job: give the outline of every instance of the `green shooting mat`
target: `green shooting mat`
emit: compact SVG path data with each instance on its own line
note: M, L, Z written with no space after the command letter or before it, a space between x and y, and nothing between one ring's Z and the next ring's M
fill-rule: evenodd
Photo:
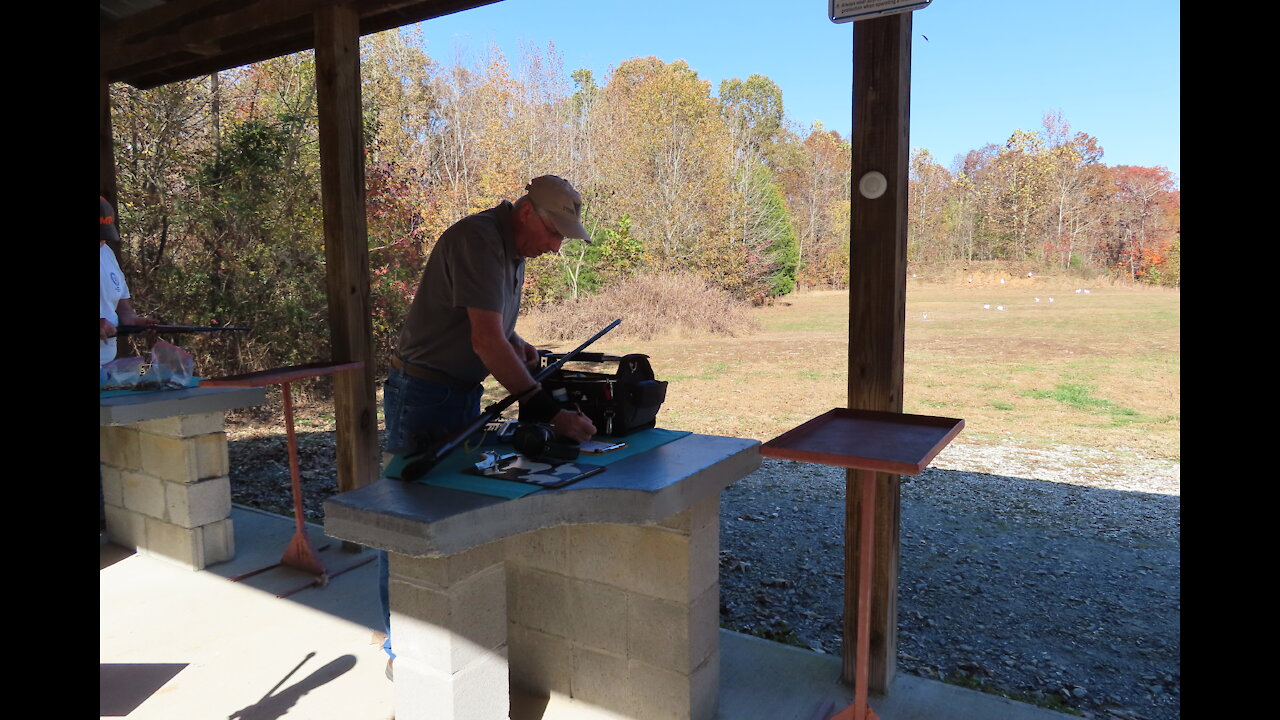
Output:
M481 460L483 451L494 450L504 453L514 451L509 443L471 446L464 444L443 460L425 476L415 481L428 485L511 499L522 497L545 489L536 484L465 474L463 470ZM619 440L626 443L626 447L599 455L582 454L574 464L586 468L609 465L660 446L690 434L690 432L655 428L627 435ZM383 474L387 478L398 479L406 461L402 455L395 455L389 463Z

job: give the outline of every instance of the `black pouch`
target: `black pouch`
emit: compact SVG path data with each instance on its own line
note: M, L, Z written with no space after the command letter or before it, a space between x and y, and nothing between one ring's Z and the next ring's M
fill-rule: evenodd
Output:
M583 352L574 357L569 363L617 363L616 373L610 373L560 369L542 380L543 387L565 406L572 409L575 404L591 419L599 435L617 437L655 427L657 414L665 399L668 382L656 380L647 355L631 354L621 356ZM560 359L562 354L547 353L541 356L543 367Z

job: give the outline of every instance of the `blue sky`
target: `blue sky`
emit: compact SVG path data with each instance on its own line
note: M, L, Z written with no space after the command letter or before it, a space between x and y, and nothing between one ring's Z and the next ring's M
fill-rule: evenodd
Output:
M1164 166L1180 175L1180 0L1077 0L1068 3L1033 0L936 0L913 17L911 146L927 148L941 165L950 167L955 156L989 143L1001 144L1016 130L1039 131L1044 113L1059 110L1073 129L1097 137L1107 165ZM787 116L805 130L815 121L848 137L851 125L852 23L834 24L827 19L827 0L506 0L430 21L422 25L429 55L444 65L453 62L460 52L474 60L495 43L515 65L525 43L544 48L553 41L567 72L583 67L591 69L600 83L618 63L633 57L653 55L667 62L683 59L717 90L721 79L765 75L781 86Z

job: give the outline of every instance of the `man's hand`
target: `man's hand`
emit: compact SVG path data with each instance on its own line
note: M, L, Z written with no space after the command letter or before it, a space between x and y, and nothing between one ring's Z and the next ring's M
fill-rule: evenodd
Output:
M568 410L561 410L552 418L551 423L553 428L557 434L579 443L585 442L595 435L596 428L588 416L580 412Z
M105 318L100 318L100 341L105 343L106 340L117 335L116 327L110 321Z
M158 324L158 320L138 315L132 306L130 300L126 298L122 298L117 305L118 320L120 325L146 326L150 327ZM149 330L142 336L149 340L154 340L157 335L154 330ZM112 330L112 335L116 334L114 326Z

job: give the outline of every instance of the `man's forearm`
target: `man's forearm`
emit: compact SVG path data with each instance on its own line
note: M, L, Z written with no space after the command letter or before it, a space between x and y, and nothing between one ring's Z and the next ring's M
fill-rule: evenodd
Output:
M146 324L148 319L137 314L128 298L121 298L117 304L117 313L119 321L116 325L127 325Z
M490 373L507 391L513 394L522 393L535 383L524 360L517 352L514 344L505 337L501 330L501 317L497 312L478 310L469 308L468 312L472 327L472 347Z

